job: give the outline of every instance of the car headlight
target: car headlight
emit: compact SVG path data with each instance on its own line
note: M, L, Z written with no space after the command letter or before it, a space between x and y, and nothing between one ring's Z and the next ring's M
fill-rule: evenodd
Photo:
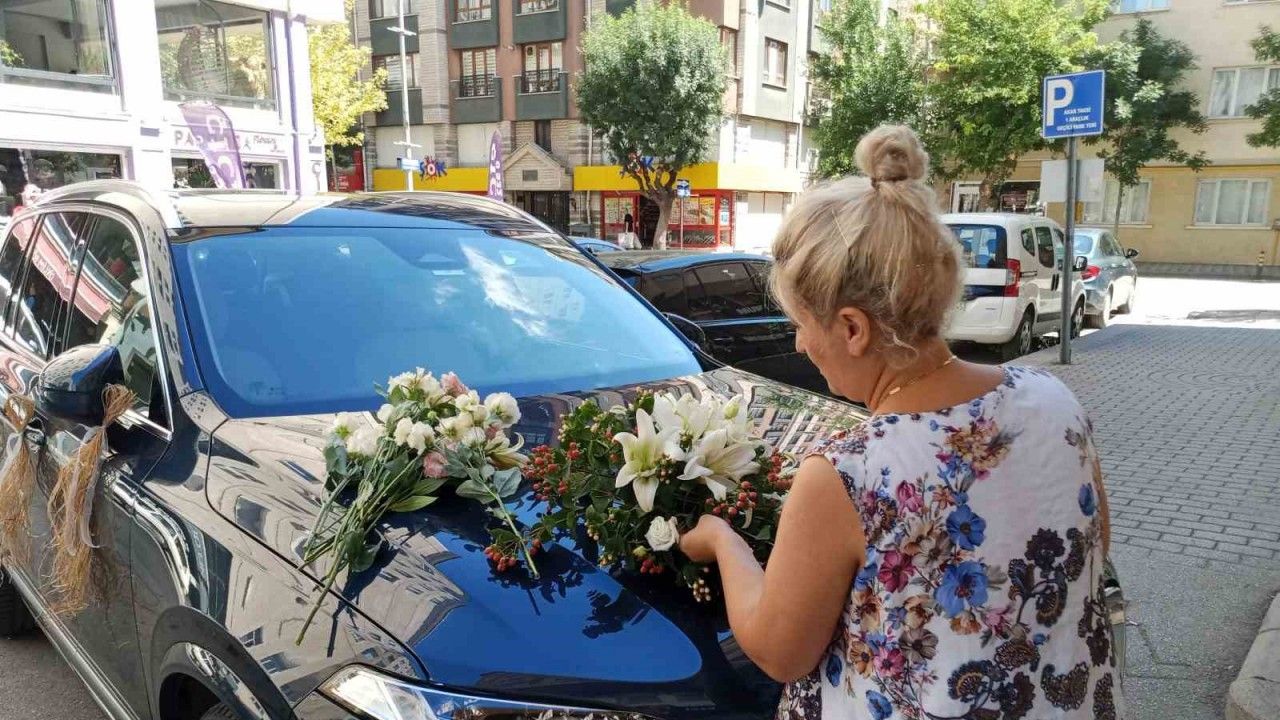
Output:
M353 713L378 720L570 720L590 718L597 720L654 720L649 717L634 713L541 705L469 696L427 688L383 674L367 667L354 666L342 669L320 686L321 692Z

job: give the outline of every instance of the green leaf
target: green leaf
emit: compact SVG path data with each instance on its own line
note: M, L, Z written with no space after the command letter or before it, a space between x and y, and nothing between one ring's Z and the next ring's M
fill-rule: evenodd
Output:
M459 485L455 490L456 494L462 497L486 503L492 501L492 496L482 483L476 480L468 479Z
M492 479L492 483L499 496L504 499L511 497L518 490L522 477L520 470L517 468L511 468L506 470L496 472Z
M394 512L403 513L416 511L426 507L438 499L434 496L426 495L414 495L389 507L389 512Z
M428 495L432 494L446 483L448 478L423 478L417 481L412 492L413 495Z
M371 567L377 556L377 552L381 544L379 540L371 543L362 544L355 554L352 558L349 566L350 572L357 573L365 571Z
M348 455L345 446L339 442L331 442L324 449L324 456L329 474L344 477L349 473Z

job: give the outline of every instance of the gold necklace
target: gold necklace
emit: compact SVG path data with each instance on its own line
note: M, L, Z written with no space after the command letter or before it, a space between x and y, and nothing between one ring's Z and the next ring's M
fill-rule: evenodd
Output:
M958 358L953 353L946 360L936 367L904 383L898 385L890 389L885 396L886 399L893 396L902 390L911 386L921 380L939 371L952 363Z

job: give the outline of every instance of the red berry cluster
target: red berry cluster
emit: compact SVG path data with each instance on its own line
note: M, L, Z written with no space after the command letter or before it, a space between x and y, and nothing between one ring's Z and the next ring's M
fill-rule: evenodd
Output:
M733 503L726 501L717 503L711 498L706 499L706 504L712 514L723 517L734 518L741 512L755 508L757 504L758 492L754 490L754 486L748 481L744 481L740 484L738 494Z
M547 445L541 445L531 451L530 461L526 466L524 472L525 476L531 479L545 479L555 474L560 468L556 462L555 451Z
M767 477L770 483L776 485L779 481L781 477L781 471L783 463L783 456L775 452L770 459L770 469Z
M643 561L641 562L639 570L642 574L650 574L657 575L663 573L665 566L651 557L645 557Z
M487 558L496 565L496 571L503 572L518 565L518 561L515 557L505 555L496 546L492 545L485 548L484 552Z

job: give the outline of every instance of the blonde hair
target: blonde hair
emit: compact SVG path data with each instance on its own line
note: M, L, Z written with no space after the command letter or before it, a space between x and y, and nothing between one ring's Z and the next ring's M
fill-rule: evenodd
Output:
M936 196L924 182L928 169L928 158L917 135L906 126L883 125L861 138L855 152L855 162L865 177L852 176L805 191L786 216L773 244L774 266L771 283L775 295L790 314L800 306L827 326L840 308L851 306L861 309L876 323L885 355L893 364L914 356L920 342L938 336L961 291L958 243L936 213Z

